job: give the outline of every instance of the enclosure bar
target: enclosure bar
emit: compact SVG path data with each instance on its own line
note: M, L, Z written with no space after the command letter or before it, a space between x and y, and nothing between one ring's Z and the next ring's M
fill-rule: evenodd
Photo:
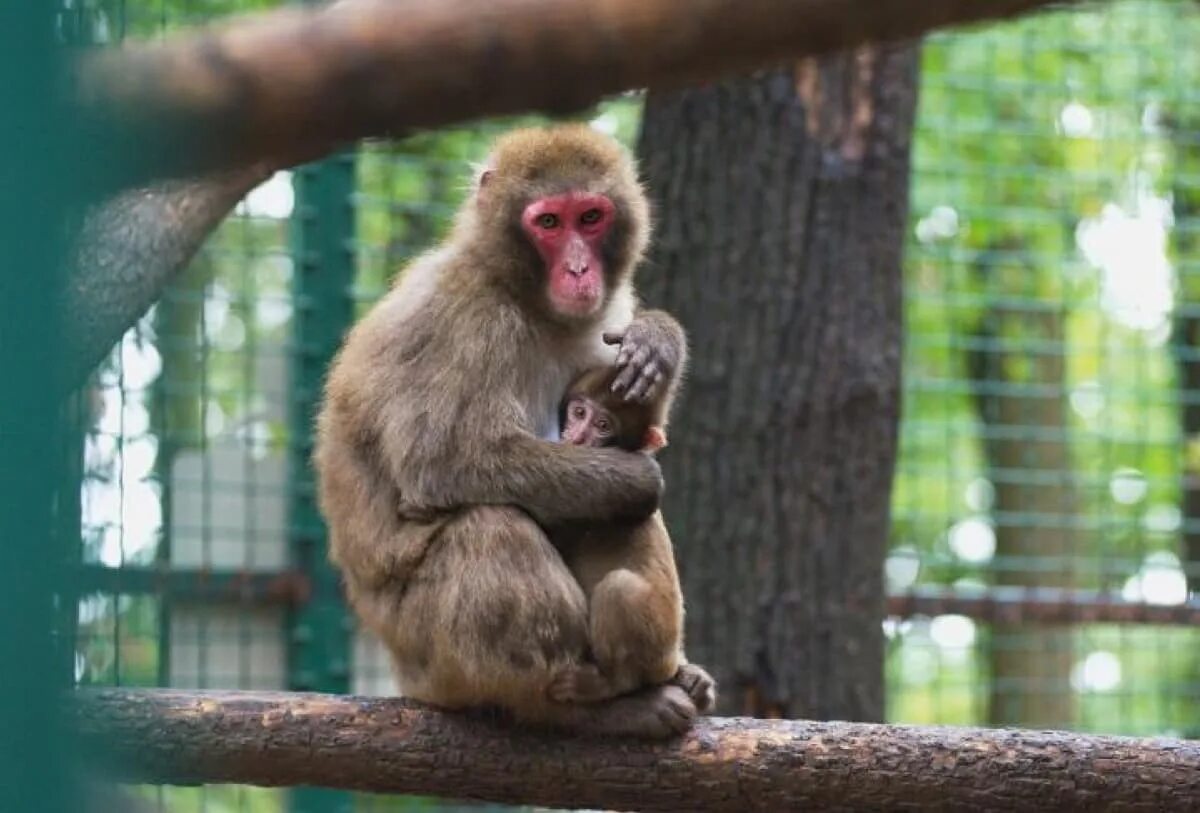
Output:
M164 174L190 174L266 160L280 166L308 161L357 139L456 123L483 117L538 111L557 113L582 110L610 94L631 89L677 87L867 43L905 40L947 25L1007 17L1047 5L1049 0L696 0L497 0L485 3L438 0L347 0L313 9L281 8L154 42L88 55L78 66L79 97L95 153L136 142L147 160L142 177L106 180L127 184ZM91 160L78 168L92 177L104 172L103 160Z
M887 615L902 618L951 614L963 615L981 622L999 621L1038 624L1093 623L1200 627L1200 599L1191 599L1183 603L1167 605L1132 602L1096 591L1047 589L995 588L974 595L937 587L919 587L907 592L888 595ZM232 601L265 606L288 606L306 603L312 588L308 574L298 569L260 573L234 570L139 568L115 568L90 564L78 567L75 584L80 593L131 594L153 594L185 601Z
M79 594L101 593L108 595L127 595L152 594L176 601L214 603L234 602L262 606L292 605L306 601L311 589L307 575L299 570L256 572L238 570L170 568L163 564L143 568L131 566L116 568L93 564L80 565L75 571L74 586Z
M971 594L940 587L920 587L909 592L889 595L887 603L887 613L892 616L904 617L958 614L983 622L1025 622L1030 624L1105 623L1140 625L1200 626L1200 599L1193 598L1182 603L1166 605L1127 601L1119 597L1097 591L1050 588L999 587Z
M292 606L287 616L288 654L288 688L305 691L346 692L350 687L353 624L342 595L340 578L328 562L326 530L317 503L310 459L314 448L314 428L325 375L355 314L350 293L354 280L356 223L354 197L357 155L350 151L301 168L294 175L296 207L291 224L294 267L293 282L294 302L289 443L289 545L293 564L304 576L310 588L303 601ZM345 795L318 789L297 789L288 799L288 808L299 813L329 813L352 809Z
M1200 741L1089 736L1056 732L721 718L704 719L684 738L659 744L597 738L565 738L519 731L493 720L437 712L406 700L307 694L114 689L77 692L76 717L83 740L123 781L180 784L227 782L267 786L311 785L387 793L419 794L555 807L656 811L778 811L808 809L869 810L902 808L981 810L1013 809L1078 810L1107 809L1194 810L1200 795Z
M320 163L303 167L295 173L296 207L292 222L294 314L292 327L294 338L290 389L292 393L289 438L289 539L293 565L306 577L310 588L306 600L294 608L289 618L289 687L294 689L337 692L349 690L351 623L341 594L340 580L327 561L326 532L317 504L310 460L313 449L313 428L326 372L354 315L349 293L354 277L355 217L354 213L355 155L351 153L331 157Z

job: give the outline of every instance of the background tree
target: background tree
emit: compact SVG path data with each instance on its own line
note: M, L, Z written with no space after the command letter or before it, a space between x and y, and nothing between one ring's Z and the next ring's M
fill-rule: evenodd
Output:
M883 717L882 563L887 540L900 396L901 261L908 200L909 150L916 96L917 50L914 46L871 47L705 88L647 97L639 149L658 215L657 241L641 286L649 302L675 312L690 333L693 360L664 461L668 484L667 511L689 606L687 636L689 656L715 672L727 711L826 719L875 720Z

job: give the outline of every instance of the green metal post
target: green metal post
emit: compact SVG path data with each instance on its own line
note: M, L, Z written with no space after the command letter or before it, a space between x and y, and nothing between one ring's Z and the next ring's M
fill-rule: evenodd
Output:
M81 799L74 797L77 776L67 721L61 714L71 675L64 675L52 630L62 612L65 571L59 516L74 509L75 500L67 496L79 487L60 452L66 435L60 396L63 340L61 303L64 258L62 232L75 190L71 154L80 152L75 144L67 151L70 123L55 91L61 86L62 52L53 42L51 5L42 3L0 3L0 148L0 367L4 372L0 385L0 665L0 811L45 811L49 813L79 809Z
M289 622L289 687L295 690L346 693L350 687L351 623L341 594L338 575L327 561L325 528L317 507L310 459L313 446L313 425L325 373L354 314L350 290L354 277L355 210L352 196L355 188L355 154L351 151L295 171L296 206L292 217L294 314L293 319L294 352L291 383L292 403L290 437L290 545L294 563L307 574L312 587L308 600L291 612ZM299 813L326 813L351 810L350 794L302 788L291 794L291 809Z

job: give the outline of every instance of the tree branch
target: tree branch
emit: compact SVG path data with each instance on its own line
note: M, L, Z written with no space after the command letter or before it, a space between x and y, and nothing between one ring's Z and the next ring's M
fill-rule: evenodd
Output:
M877 0L865 14L862 0L694 0L684 8L672 0L456 0L344 0L326 8L288 8L233 20L206 31L183 34L163 42L103 50L81 57L74 74L84 143L75 175L92 194L101 196L164 178L190 179L122 193L93 207L77 240L77 261L65 303L72 328L64 386L75 386L160 294L239 199L268 175L263 166L282 167L316 158L351 140L494 114L580 109L611 92L648 85L679 85L800 55L830 51L870 39L897 39L942 25L1011 15L1046 4L1046 0Z
M202 179L166 182L125 192L96 205L86 215L76 240L75 262L65 293L66 324L70 326L66 348L69 367L65 371L66 387L75 386L100 362L124 332L156 301L173 277L187 265L206 238L242 197L271 174L263 164Z
M534 111L565 112L583 109L608 94L632 88L680 86L807 55L826 53L862 43L910 38L942 26L1010 16L1048 4L1048 0L696 0L684 4L671 0L344 0L327 8L287 8L233 20L204 32L89 54L74 73L86 123L103 154L119 155L129 143L139 144L137 167L89 159L81 171L119 173L101 181L114 184L182 174L197 174L269 159L281 167L314 159L350 141L488 116Z
M189 692L170 690L92 690L77 692L76 719L86 744L124 781L167 783L233 782L269 786L304 784L379 792L421 794L539 805L658 811L734 811L923 809L1194 810L1200 791L1200 743L1168 739L1150 740L1040 732L738 719L707 719L685 738L668 744L560 738L515 731L493 722L433 711L406 700L262 692Z

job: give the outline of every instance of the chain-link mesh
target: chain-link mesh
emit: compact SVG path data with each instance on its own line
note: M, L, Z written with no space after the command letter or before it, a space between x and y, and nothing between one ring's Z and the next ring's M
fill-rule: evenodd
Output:
M1195 89L1197 15L1191 2L1109 3L929 38L925 47L914 155L906 277L905 398L888 579L888 718L901 722L1003 724L1137 734L1196 734L1200 727L1200 601L1187 598L1200 573L1200 245L1200 92ZM294 576L311 532L312 473L301 465L310 441L304 407L314 395L312 369L341 325L338 308L356 316L380 295L401 263L442 236L464 190L467 168L503 123L434 133L330 159L297 184L297 173L281 171L248 196L154 309L123 339L90 384L81 497L82 565L75 670L79 684L244 688L344 687L359 693L391 693L387 661L347 615L308 617ZM61 18L67 37L95 42L146 36L268 4L242 1L72 2ZM288 803L284 792L236 788L152 790L178 810L278 810ZM603 105L593 122L632 143L640 100L626 96ZM352 281L315 294L306 282L342 260ZM295 652L323 652L316 673ZM347 228L320 231L323 216Z

